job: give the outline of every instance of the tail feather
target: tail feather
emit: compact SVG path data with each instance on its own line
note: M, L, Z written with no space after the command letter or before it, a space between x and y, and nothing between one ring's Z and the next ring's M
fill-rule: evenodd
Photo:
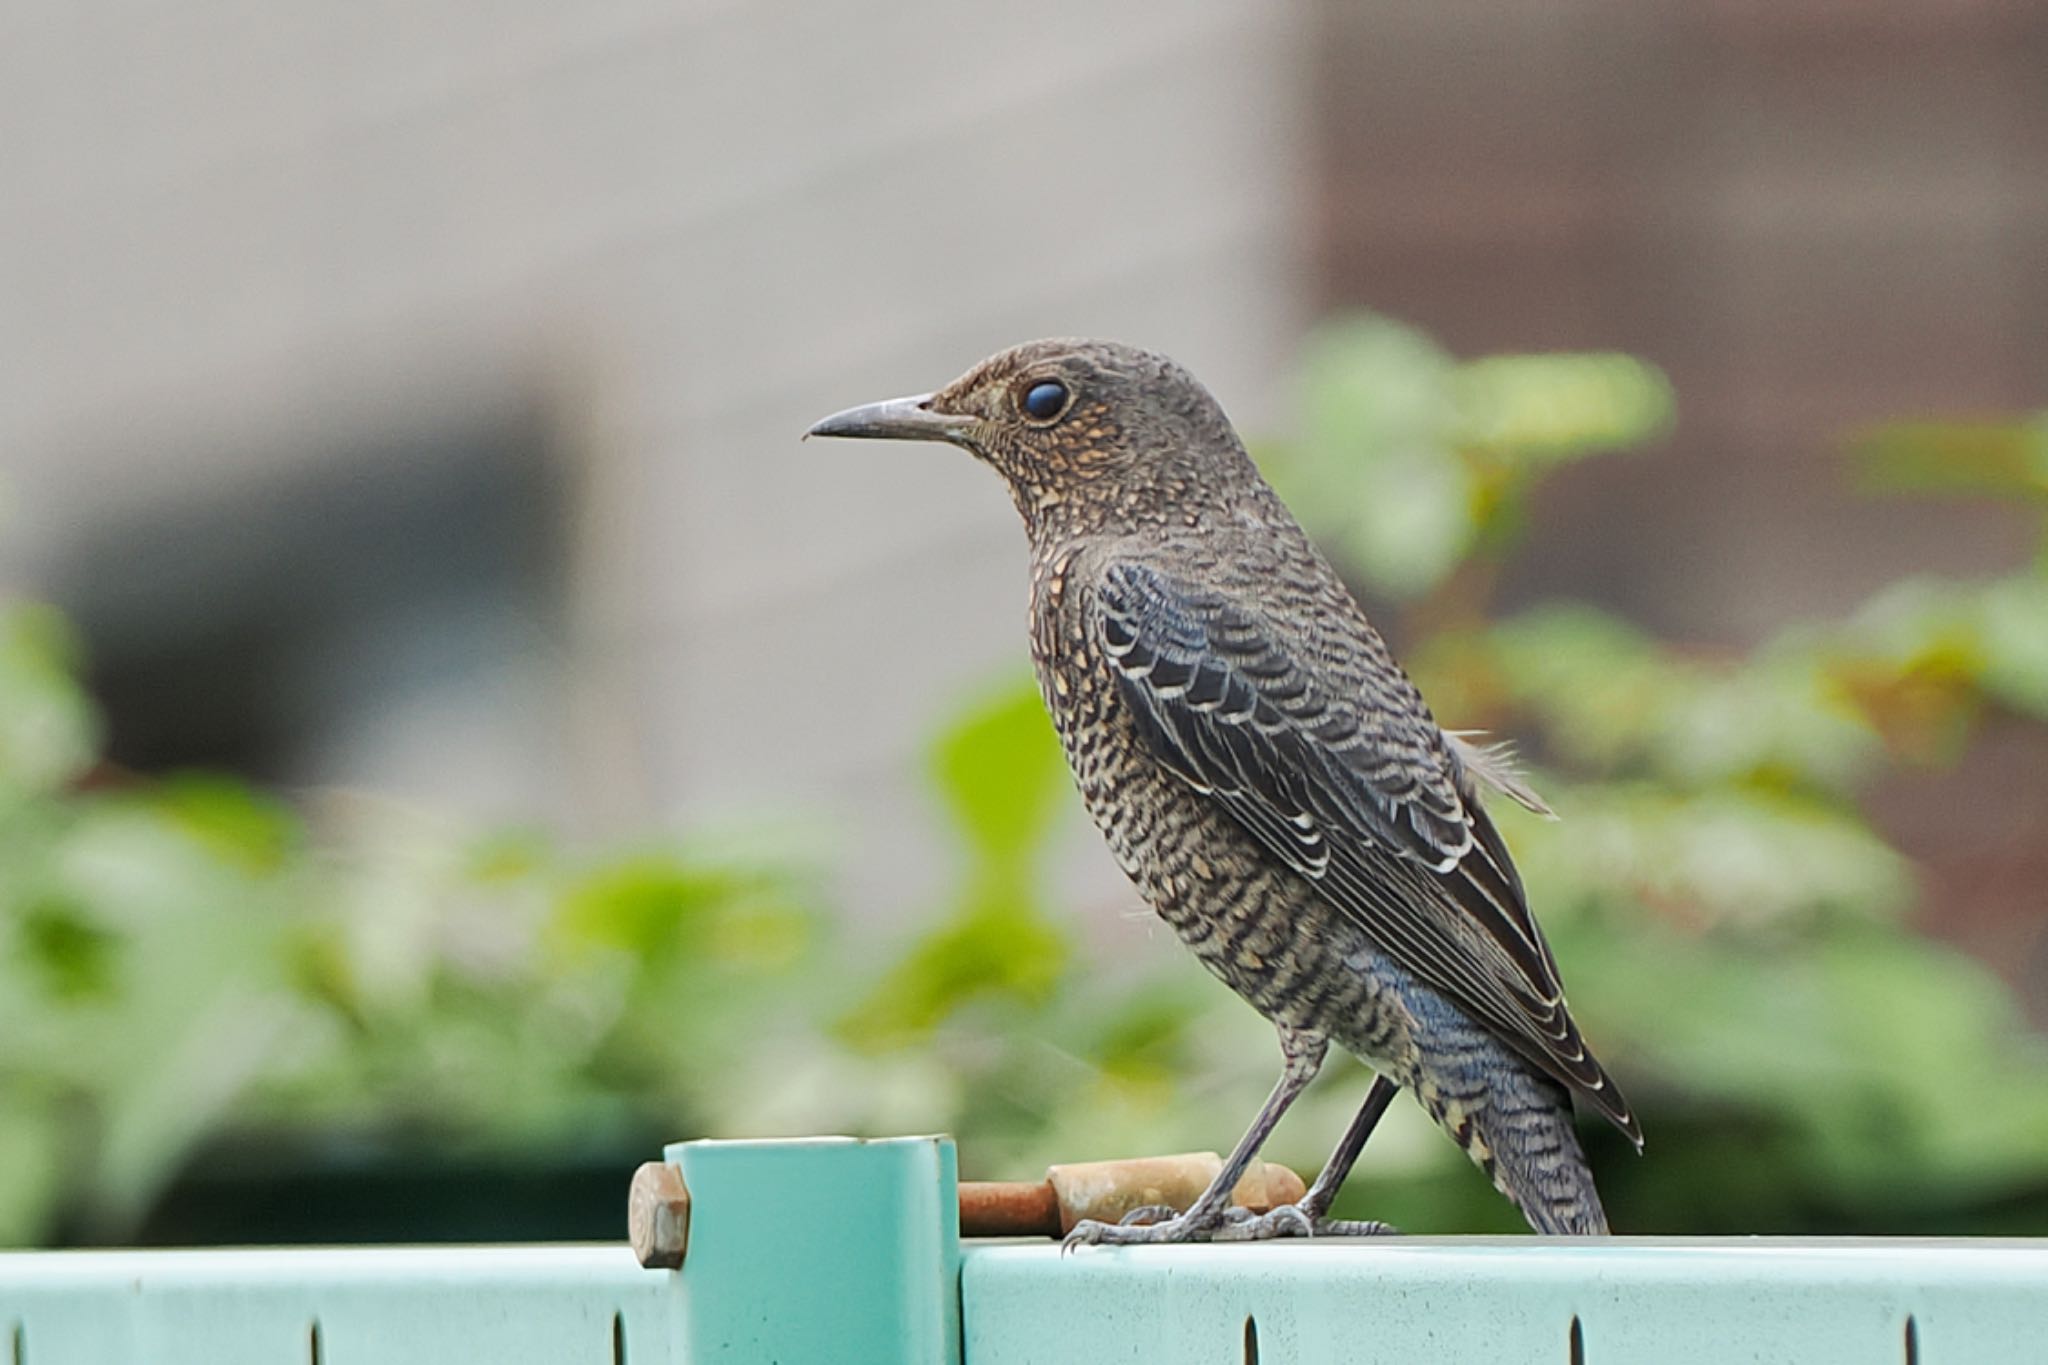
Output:
M1551 1105L1514 1112L1496 1108L1490 1112L1493 1165L1488 1172L1497 1187L1519 1207L1535 1232L1550 1234L1605 1235L1610 1231L1607 1217L1575 1130L1569 1097L1563 1087L1548 1083L1555 1096Z
M1442 1002L1410 996L1411 1007L1417 1005L1419 1054L1407 1082L1427 1111L1523 1213L1534 1231L1547 1234L1605 1235L1610 1228L1575 1128L1571 1095L1566 1087Z
M1457 1093L1464 1088L1425 1085L1417 1092L1434 1118L1521 1211L1534 1231L1545 1234L1602 1235L1610 1231L1605 1212L1574 1127L1570 1097L1565 1088L1502 1048L1499 1059L1521 1075L1493 1074L1481 1088Z

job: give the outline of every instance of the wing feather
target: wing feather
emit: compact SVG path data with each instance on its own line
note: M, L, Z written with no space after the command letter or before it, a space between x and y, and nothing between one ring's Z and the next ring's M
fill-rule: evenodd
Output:
M1216 801L1266 849L1313 883L1327 901L1356 922L1384 952L1586 1099L1640 1146L1640 1128L1614 1084L1587 1049L1569 1013L1554 959L1533 918L1505 843L1477 799L1470 776L1534 800L1505 759L1444 735L1403 676L1375 676L1341 696L1280 630L1238 601L1130 560L1109 564L1096 591L1097 627L1140 738L1154 758L1201 794Z

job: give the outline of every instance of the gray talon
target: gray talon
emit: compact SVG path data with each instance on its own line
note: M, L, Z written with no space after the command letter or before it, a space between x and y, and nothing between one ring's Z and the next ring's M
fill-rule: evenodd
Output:
M1314 1235L1331 1237L1399 1236L1399 1230L1392 1225L1376 1220L1322 1219L1317 1221Z
M1101 1234L1110 1230L1108 1225L1092 1219L1084 1219L1077 1222L1062 1239L1061 1254L1063 1256L1079 1247L1098 1243L1101 1239Z
M1167 1222L1178 1216L1181 1212L1169 1205L1156 1204L1136 1207L1125 1213L1119 1221L1119 1226L1144 1226Z
M1296 1205L1282 1205L1271 1210L1259 1220L1259 1227L1273 1229L1274 1236L1299 1236L1313 1238L1316 1234L1316 1228L1313 1220Z
M1396 1234L1397 1229L1378 1221L1336 1219L1314 1216L1298 1205L1281 1205L1262 1215L1255 1215L1243 1210L1234 1210L1240 1216L1229 1218L1215 1230L1212 1241L1255 1241L1299 1237L1303 1238L1369 1236Z
M1078 1221L1062 1242L1062 1255L1082 1246L1264 1241L1287 1238L1348 1237L1398 1235L1398 1229L1376 1220L1334 1219L1312 1214L1300 1206L1288 1203L1261 1214L1233 1205L1202 1223L1165 1205L1141 1206L1126 1213L1117 1225L1090 1219Z
M1127 1214L1125 1222L1112 1225L1093 1220L1078 1221L1062 1242L1063 1251L1086 1245L1125 1245L1186 1243L1212 1240L1221 1224L1217 1218L1199 1222L1182 1212L1159 1222L1131 1223Z

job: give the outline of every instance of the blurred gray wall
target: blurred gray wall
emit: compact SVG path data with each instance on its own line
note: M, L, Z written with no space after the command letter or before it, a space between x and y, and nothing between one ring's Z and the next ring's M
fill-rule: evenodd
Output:
M991 349L1044 333L1109 333L1179 354L1254 421L1276 410L1275 384L1303 318L1304 120L1299 14L1269 0L941 3L12 3L0 6L0 567L12 587L58 597L84 616L97 642L221 641L265 661L255 681L208 683L212 645L187 647L177 697L146 654L131 680L176 727L210 705L231 727L269 697L266 775L289 783L359 783L485 816L537 817L592 835L799 803L845 835L857 901L895 904L930 885L934 842L915 747L976 684L1022 661L1022 539L992 477L949 451L797 443L815 417L865 399L936 386Z

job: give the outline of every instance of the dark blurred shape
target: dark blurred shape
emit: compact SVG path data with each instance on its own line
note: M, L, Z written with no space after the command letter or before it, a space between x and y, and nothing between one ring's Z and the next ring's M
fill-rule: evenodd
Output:
M398 1151L260 1143L223 1144L199 1157L126 1241L139 1246L336 1244L525 1241L618 1241L624 1225L622 1181L637 1155L657 1149L661 1139L651 1137L642 1149L536 1154L530 1159L436 1156L430 1147ZM54 1245L96 1245L98 1240L79 1229L59 1230Z
M564 512L561 482L539 414L513 410L490 420L357 439L318 456L284 461L224 497L219 487L80 531L55 566L49 595L75 619L88 647L91 689L106 713L111 764L146 774L193 767L226 770L260 780L298 783L357 776L329 766L353 739L416 697L495 678L516 667L524 634L548 631L560 608Z

